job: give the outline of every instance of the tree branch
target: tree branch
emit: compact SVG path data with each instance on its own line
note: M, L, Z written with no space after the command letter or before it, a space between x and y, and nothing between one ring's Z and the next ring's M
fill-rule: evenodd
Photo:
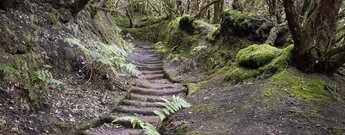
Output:
M199 19L203 16L205 12L209 7L217 2L221 1L219 0L215 0L211 2L202 7L201 6L199 13L194 17L198 19Z
M334 48L329 51L328 51L326 56L328 56L325 58L330 58L336 55L341 53L345 53L345 45L342 45L342 46Z

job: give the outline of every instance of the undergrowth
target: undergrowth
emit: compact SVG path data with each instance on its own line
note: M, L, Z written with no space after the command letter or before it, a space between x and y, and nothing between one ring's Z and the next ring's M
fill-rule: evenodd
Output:
M96 63L101 63L100 67L101 66L104 65L109 66L115 74L121 69L125 70L130 74L134 76L136 76L140 74L139 70L136 69L136 66L126 61L126 58L128 55L134 49L133 45L129 44L124 45L123 47L119 47L118 45L108 45L101 42L92 41L91 40L89 44L98 44L94 47L86 47L89 45L85 42L82 43L79 39L73 38L67 38L64 40L72 46L72 47L76 46L77 47L83 51L85 55L91 59L91 65L93 65Z
M172 102L165 99L161 98L164 102L156 102L159 104L163 106L164 106L164 108L162 112L155 110L154 113L159 116L160 120L162 121L168 117L169 116L185 108L191 107L191 104L179 97L173 96ZM138 118L134 116L121 116L123 117L116 118L112 123L116 124L116 122L123 120L127 121L127 120L131 122L132 126L132 128L138 127L138 126L142 128L147 135L160 135L160 134L154 126L147 122L144 122L142 121Z

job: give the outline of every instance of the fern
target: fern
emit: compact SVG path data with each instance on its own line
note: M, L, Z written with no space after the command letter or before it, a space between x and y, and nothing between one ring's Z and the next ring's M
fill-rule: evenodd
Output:
M154 113L160 117L161 121L162 121L167 117L171 115L184 108L192 107L190 106L192 105L183 99L175 96L173 96L173 100L171 101L169 101L165 99L161 98L164 102L156 102L159 104L163 106L164 106L164 108L162 112L158 111L154 111Z
M0 64L0 72L1 72L6 75L8 75L16 73L16 69L10 66L4 64Z
M132 128L138 127L139 126L144 130L145 134L150 135L160 135L160 134L155 127L151 124L150 123L141 121L141 120L134 116L125 116L117 118L111 123L116 123L117 121L126 120L130 121L132 125Z
M32 101L36 101L38 98L38 96L35 89L31 87L31 88L28 89L28 96L31 102Z
M35 71L33 74L33 80L41 84L46 85L53 85L57 84L58 85L62 84L62 82L53 78L53 75L47 70L38 70L40 71Z
M202 45L200 46L194 47L192 50L192 54L202 51L202 50L207 48L207 46L206 45Z
M53 75L47 70L38 70L40 71L35 71L32 76L33 81L34 81L42 85L59 85L60 89L61 93L62 92L66 89L65 88L62 82L53 78ZM29 95L30 97L30 92Z
M124 65L124 67L127 71L128 72L132 75L137 76L141 73L140 72L136 67L135 65L131 64L128 64Z
M117 69L122 68L132 75L136 76L139 75L139 72L134 65L126 62L126 58L131 51L132 51L134 47L132 44L126 42L122 43L125 45L122 47L117 46L119 45L111 45L105 44L101 42L97 42L95 41L91 43L97 44L96 46L91 48L87 48L83 45L79 39L73 38L67 38L66 37L65 42L69 43L72 47L76 46L80 48L86 55L90 56L92 60L102 63L102 64L114 67Z
M162 121L167 117L170 115L171 115L184 108L187 108L191 106L188 102L181 98L174 96L173 95L173 100L171 101L161 98L164 102L158 102L158 104L160 104L164 106L165 107L162 112L158 111L154 111L155 114L159 116L161 121ZM132 125L132 128L138 127L139 126L144 130L145 134L150 135L160 135L160 134L154 126L147 122L144 122L134 116L124 116L122 117L117 118L111 123L117 123L115 122L123 120L128 121L130 121Z

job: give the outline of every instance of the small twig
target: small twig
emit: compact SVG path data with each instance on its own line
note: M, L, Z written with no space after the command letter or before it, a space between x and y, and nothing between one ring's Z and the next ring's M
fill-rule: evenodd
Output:
M91 64L90 74L89 79L82 85L85 85L91 80L93 71L93 64Z
M106 91L101 101L101 104L105 104L106 103L106 99L108 92Z
M326 89L332 94L333 98L341 102L344 101L338 96L337 95L335 92L337 91L333 89L335 88L333 88L327 85L325 85Z

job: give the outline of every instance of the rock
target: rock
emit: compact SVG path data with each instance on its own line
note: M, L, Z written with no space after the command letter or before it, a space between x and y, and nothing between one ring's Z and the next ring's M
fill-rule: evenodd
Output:
M253 45L243 49L239 51L236 57L236 61L239 65L243 67L252 69L256 69L265 65L271 62L281 51L281 50L275 47L268 45L265 44L261 45Z

